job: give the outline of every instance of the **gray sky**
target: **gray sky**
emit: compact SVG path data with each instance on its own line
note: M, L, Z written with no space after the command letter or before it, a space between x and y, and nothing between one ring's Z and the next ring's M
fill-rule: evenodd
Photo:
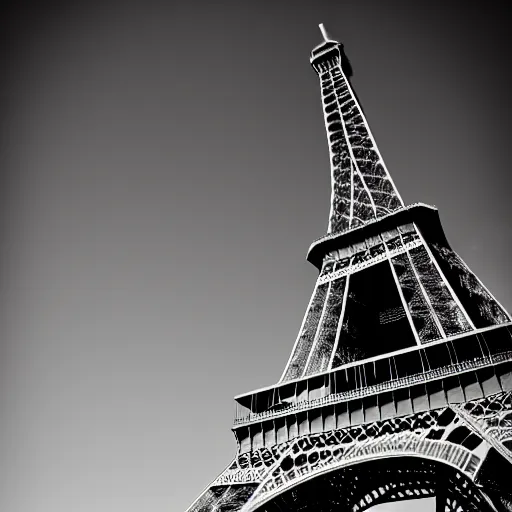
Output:
M331 35L343 42L354 69L353 82L381 152L405 203L420 201L437 205L450 243L508 310L512 310L509 151L512 116L508 29L511 19L501 2L452 2L382 0L287 2L112 0L32 3L25 0L1 14L0 167L2 171L0 236L0 413L0 509L12 512L98 512L183 511L224 468L236 452L231 431L234 395L277 382L289 356L316 278L316 270L304 260L310 242L326 233L329 207L329 163L316 73L309 66L309 51L321 41L317 23L324 22Z

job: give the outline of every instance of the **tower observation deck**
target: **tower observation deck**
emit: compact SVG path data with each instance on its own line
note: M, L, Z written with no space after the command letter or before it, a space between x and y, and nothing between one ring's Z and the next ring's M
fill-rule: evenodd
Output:
M321 24L323 42L311 51L310 62L318 76L330 159L331 195L327 234L312 244L306 258L320 271L288 362L277 384L235 397L236 410L233 430L239 446L234 461L191 506L188 512L275 512L288 510L327 511L336 503L344 510L363 510L381 502L436 495L438 510L512 511L512 491L504 475L512 472L512 323L509 314L448 244L436 208L423 204L405 205L386 167L350 82L351 67L340 43L330 38Z

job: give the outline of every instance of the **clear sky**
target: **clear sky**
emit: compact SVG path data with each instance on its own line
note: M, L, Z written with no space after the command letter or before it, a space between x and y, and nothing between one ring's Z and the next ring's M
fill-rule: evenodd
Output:
M321 41L318 22L344 44L354 70L353 83L388 168L406 203L420 201L437 205L450 243L508 310L512 310L509 152L512 117L509 29L511 19L502 2L359 0L302 2L109 0L21 1L0 13L0 170L0 332L0 509L7 512L181 512L222 471L236 452L231 428L234 395L277 382L288 358L316 279L316 270L304 260L310 243L326 231L330 196L329 163L317 78L309 64L309 51Z

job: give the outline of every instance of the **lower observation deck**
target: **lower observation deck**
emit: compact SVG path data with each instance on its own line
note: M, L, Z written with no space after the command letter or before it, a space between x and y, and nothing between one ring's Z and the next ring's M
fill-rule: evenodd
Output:
M320 270L322 266L323 260L326 254L337 249L361 242L370 237L375 236L387 230L392 229L404 224L415 223L419 226L424 234L428 234L433 233L439 236L443 231L440 220L438 211L436 207L422 203L414 203L386 215L367 222L362 226L350 230L345 232L329 234L320 238L311 244L307 256L307 260Z
M383 414L387 417L441 407L449 403L458 403L512 389L512 324L508 323L446 340L408 349L345 365L329 372L282 383L235 397L236 410L233 430L242 446L243 440L252 437L250 431L269 430L271 424L277 433L281 424L296 423L296 427L291 428L300 436L300 423L304 423L304 415L309 416L306 420L311 428L311 420L324 417L322 430L327 430L323 409L336 408L332 413L333 418L345 415L350 423L363 423L381 418Z

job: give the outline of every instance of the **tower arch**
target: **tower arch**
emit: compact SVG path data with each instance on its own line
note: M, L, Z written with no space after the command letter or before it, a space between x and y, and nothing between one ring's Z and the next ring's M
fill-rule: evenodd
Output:
M437 510L456 512L492 512L496 510L479 487L466 475L448 464L419 456L404 456L398 464L388 459L373 459L357 464L353 464L327 472L288 488L263 504L242 509L253 512L281 512L291 510L299 510L303 512L329 512L333 510L356 512L362 512L380 504L422 498L436 498Z

